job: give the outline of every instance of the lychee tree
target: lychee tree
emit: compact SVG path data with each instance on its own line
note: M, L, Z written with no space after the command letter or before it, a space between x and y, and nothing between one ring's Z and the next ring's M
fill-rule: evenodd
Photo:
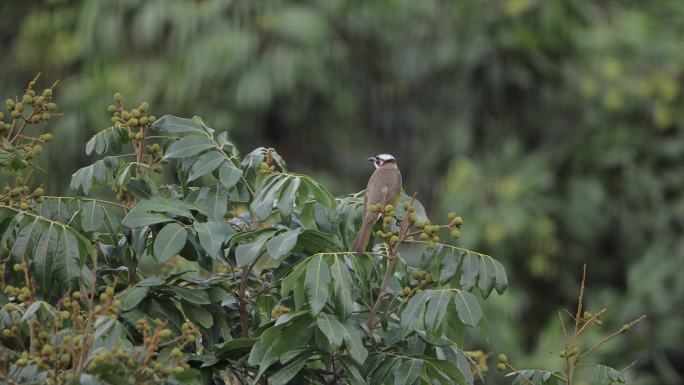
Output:
M0 167L8 179L0 205L0 244L4 273L0 298L0 376L9 383L164 383L321 384L471 384L486 373L488 354L467 351L463 337L484 319L479 302L495 291L503 293L508 283L503 265L489 256L442 242L440 235L458 238L464 220L450 212L448 224L432 224L416 194L401 194L398 204L372 208L381 216L372 244L366 252L349 252L362 216L363 192L337 197L309 176L289 171L283 158L273 148L258 148L242 157L226 132L215 130L196 117L154 116L147 102L129 110L118 92L109 108L112 125L98 132L86 145L86 153L101 158L72 174L71 187L86 194L82 197L47 196L36 175L42 171L32 160L54 135L45 131L45 123L55 112L51 87L36 97L34 80L21 98L7 100L10 120L2 120ZM110 189L116 201L87 196Z

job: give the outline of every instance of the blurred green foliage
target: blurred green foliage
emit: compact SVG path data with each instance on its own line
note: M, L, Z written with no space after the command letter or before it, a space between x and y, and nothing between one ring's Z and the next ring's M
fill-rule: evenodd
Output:
M149 100L160 113L196 114L215 127L228 128L241 149L263 143L277 148L294 168L316 173L337 195L360 189L369 172L365 156L387 150L398 157L408 193L420 189L422 201L433 207L454 208L469 221L462 244L495 254L507 265L513 290L493 305L511 327L492 331L491 340L506 344L513 357L528 356L521 368L544 363L558 330L556 307L572 307L581 263L589 263L589 306L609 306L606 325L619 325L641 311L650 317L637 328L635 337L607 346L614 356L638 359L633 384L678 384L684 380L684 322L676 310L684 305L682 228L684 215L684 101L680 87L684 66L681 38L684 32L684 2L671 0L652 2L598 2L587 0L472 0L286 1L46 0L27 2L2 2L0 9L0 88L13 95L39 70L47 81L58 79L64 115L58 122L55 150L48 154L46 184L55 192L66 192L69 174L89 161L81 149L87 138L108 124L105 106L116 89L138 101Z

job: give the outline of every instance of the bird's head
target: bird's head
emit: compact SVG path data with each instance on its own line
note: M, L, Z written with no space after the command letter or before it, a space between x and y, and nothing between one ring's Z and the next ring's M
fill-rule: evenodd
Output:
M375 155L368 158L368 161L373 161L376 168L378 168L386 164L387 163L396 163L395 159L392 155L388 154L377 154L379 155Z

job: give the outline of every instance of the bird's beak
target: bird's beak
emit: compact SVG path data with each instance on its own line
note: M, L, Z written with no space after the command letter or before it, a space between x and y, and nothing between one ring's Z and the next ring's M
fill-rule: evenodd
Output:
M374 158L376 157L372 156L366 159L369 161L373 161L376 159Z

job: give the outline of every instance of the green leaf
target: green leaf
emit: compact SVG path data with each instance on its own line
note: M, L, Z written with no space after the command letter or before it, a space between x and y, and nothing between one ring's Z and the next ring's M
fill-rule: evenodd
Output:
M266 220L273 210L275 200L279 193L279 191L289 179L285 174L273 173L266 177L261 185L257 188L254 199L250 205L250 209L259 220Z
M482 317L482 312L478 302L474 295L464 290L458 290L454 296L456 308L459 318L465 325L473 327L477 326Z
M296 194L301 182L301 178L293 178L283 187L278 199L276 206L280 212L281 216L286 217L291 215L293 208L295 204Z
M352 315L354 303L352 289L352 278L348 268L344 262L344 258L338 254L333 257L333 262L330 267L333 284L333 296L335 304L335 309L341 320L345 320Z
M87 201L83 206L81 213L81 223L83 230L91 232L97 230L103 224L104 220L104 213L102 208L93 201Z
M199 190L191 194L185 201L193 201L196 208L204 213L211 219L215 221L225 221L224 216L228 210L229 196L229 191L225 189L218 184L208 187L203 187Z
M624 375L619 371L607 366L601 365L596 365L594 371L595 376L596 380L599 384L604 384L609 385L615 383L625 383L626 381Z
M244 171L234 166L229 160L220 166L219 171L219 179L221 183L226 189L230 189L234 187L240 179Z
M189 204L175 199L159 197L155 197L151 199L139 201L137 205L124 217L121 223L130 228L134 228L171 221L173 216L179 216L191 219L193 218L192 213L189 211L196 208Z
M110 127L102 130L93 136L86 144L86 154L90 156L94 150L99 155L111 150L116 153L119 153L123 144L128 142L128 131L126 127L122 125L117 126Z
M69 230L65 227L63 227L59 238L59 242L55 256L55 268L56 278L63 283L65 287L70 288L78 287L78 282L81 270L79 247L76 236Z
M204 223L195 222L194 227L198 235L200 244L209 255L214 258L222 258L222 246L227 243L235 232L229 224L222 222L209 221Z
M133 309L146 297L150 290L150 286L134 286L127 289L122 296L122 303L121 308L123 312L129 311Z
M379 360L382 361L372 373L370 383L375 384L384 384L395 369L401 362L400 358L393 356L385 356Z
M154 241L153 252L159 263L163 263L180 252L183 248L187 239L187 233L184 227L179 224L174 222L175 223L170 223L164 226L158 234Z
M394 385L411 385L417 380L421 373L423 369L424 361L419 359L410 359L402 361L402 363L394 368Z
M427 298L427 304L424 321L425 327L428 332L435 333L439 328L445 317L448 305L451 300L452 294L449 290L434 290L428 291Z
M270 239L267 244L267 249L270 257L275 260L278 260L285 257L290 254L290 253L297 243L297 239L301 230L299 229L289 230L275 236Z
M22 228L13 243L11 249L11 255L18 259L22 259L30 253L29 249L35 242L37 238L39 238L44 228L43 223L36 218Z
M311 313L315 316L322 310L326 303L329 296L330 274L330 268L326 261L324 260L322 254L313 258L312 259L307 266L305 278L305 284L307 297L310 307Z
M412 331L420 318L421 313L425 311L426 292L424 291L416 294L411 298L401 313L400 329L402 337L408 335L410 331Z
M286 296L294 289L296 282L301 281L301 276L305 273L307 265L306 260L305 260L298 263L291 271L282 281L281 286L281 291L280 293L282 297Z
M346 379L349 383L349 385L368 385L366 380L359 370L358 365L346 356L342 356L341 359L342 364L345 370L345 375Z
M155 121L151 128L169 133L183 133L188 132L205 133L206 131L201 124L190 119L177 117L172 115L165 115Z
M101 184L107 182L107 177L118 165L118 158L114 157L105 157L105 158L97 161L93 164L82 168L78 170L72 175L70 185L71 189L77 189L81 188L85 194L89 193L93 186L93 182Z
M201 305L210 304L209 296L206 292L202 290L190 289L182 287L176 286L171 286L170 289L182 299L193 304L197 305Z
M305 366L309 359L308 355L302 355L302 356L292 361L287 365L282 368L269 377L269 381L270 385L285 385Z
M224 155L218 151L210 151L200 156L194 163L189 173L187 182L194 181L200 177L212 172L222 164L226 159Z
M51 223L47 229L43 232L36 245L33 256L36 275L38 286L45 294L50 293L53 279L52 275L54 266L54 255L58 245L59 234L55 225Z
M265 244L268 240L273 234L273 231L270 231L259 234L252 242L241 244L237 247L235 251L236 259L238 266L245 266L250 264L256 260L261 254Z
M206 310L202 307L196 306L183 302L182 304L183 312L192 322L197 324L206 329L211 328L214 322L212 315Z
M479 263L478 258L475 254L468 252L463 257L463 261L461 269L461 273L460 284L462 289L468 291L472 289L476 284L479 271Z
M495 288L497 293L501 294L505 291L508 286L508 281L506 272L502 264L498 261L492 259L494 264L495 274ZM488 258L492 258L489 255Z
M487 298L493 289L495 284L496 278L496 268L494 264L494 260L488 256L480 256L479 276L478 285L483 298Z
M164 155L164 159L187 158L198 154L208 149L217 147L211 139L206 136L200 136L194 135L185 137L174 143L169 147Z
M317 325L319 329L326 337L333 351L337 351L341 346L344 340L345 334L344 330L344 326L333 316L329 315L325 313L319 313L316 320Z
M347 322L343 324L345 334L344 337L346 347L348 352L352 359L358 363L358 364L363 365L368 355L368 351L363 344L363 341L359 332L350 319Z

